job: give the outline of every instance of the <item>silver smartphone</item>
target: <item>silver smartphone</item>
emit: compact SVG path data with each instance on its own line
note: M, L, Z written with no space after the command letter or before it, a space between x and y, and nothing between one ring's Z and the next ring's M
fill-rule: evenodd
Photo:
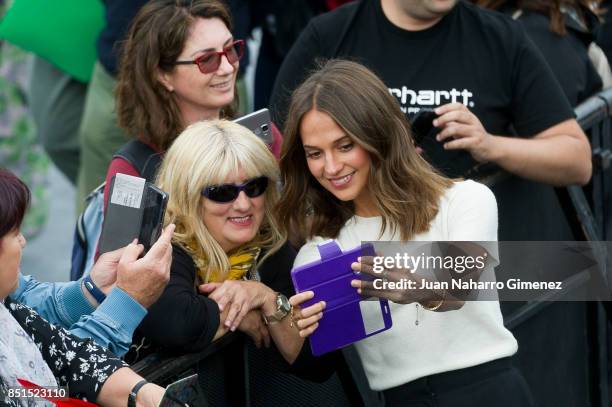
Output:
M269 109L265 108L233 120L235 122L249 129L257 136L265 142L266 144L271 145L273 140L271 118Z

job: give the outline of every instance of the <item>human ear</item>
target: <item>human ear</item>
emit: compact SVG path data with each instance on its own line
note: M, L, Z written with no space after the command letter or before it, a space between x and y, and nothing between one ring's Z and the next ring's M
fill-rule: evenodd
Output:
M170 73L168 72L164 72L158 69L157 74L158 81L169 91L167 92L172 92L174 91L174 87L172 84L172 78Z

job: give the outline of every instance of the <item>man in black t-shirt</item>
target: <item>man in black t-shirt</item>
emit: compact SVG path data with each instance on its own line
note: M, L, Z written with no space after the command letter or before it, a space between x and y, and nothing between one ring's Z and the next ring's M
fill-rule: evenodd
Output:
M290 94L314 67L316 58L344 57L355 60L369 67L381 77L409 117L422 109L433 110L440 116L434 124L441 130L436 138L426 138L421 145L426 156L438 168L450 176L464 175L479 162L492 162L512 173L528 179L554 185L585 184L591 176L590 146L584 134L575 120L570 106L544 59L517 22L506 16L481 9L458 0L366 0L349 4L313 19L302 33L285 60L276 81L271 103L276 122L283 123Z

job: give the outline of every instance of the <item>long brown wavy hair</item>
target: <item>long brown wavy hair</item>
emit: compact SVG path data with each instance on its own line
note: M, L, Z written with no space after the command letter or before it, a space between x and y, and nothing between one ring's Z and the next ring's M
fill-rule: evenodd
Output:
M383 218L381 234L390 226L392 232L400 231L401 240L409 240L416 234L427 231L439 208L439 200L446 189L452 185L452 181L439 174L418 153L413 144L409 125L398 103L381 80L372 72L360 64L345 60L330 60L315 72L293 93L284 130L284 139L280 163L284 189L277 210L280 225L299 234L298 238L303 239L318 236L336 238L345 222L355 214L353 202L343 202L321 186L309 171L300 134L300 124L305 114L313 109L328 114L346 133L353 141L368 151L372 162L368 181L368 185L376 206Z
M175 94L167 90L158 80L159 72L170 72L175 68L174 63L182 52L193 22L198 18L220 18L231 32L232 26L230 12L220 0L152 0L141 9L135 18L123 43L118 75L118 81L115 93L119 125L131 135L165 151L186 126L175 98ZM236 92L232 105L222 108L221 118L233 118L238 101Z
M546 15L550 20L549 30L560 35L566 35L565 19L562 11L562 7L572 8L576 10L580 18L584 20L584 13L589 11L599 17L602 13L600 6L601 0L473 0L474 3L482 7L490 9L497 10L503 7L510 6L520 9L535 12Z

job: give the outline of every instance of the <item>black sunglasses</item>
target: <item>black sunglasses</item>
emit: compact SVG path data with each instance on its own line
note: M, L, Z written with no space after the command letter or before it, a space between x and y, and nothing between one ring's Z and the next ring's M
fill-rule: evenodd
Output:
M237 199L237 198L242 190L248 197L253 198L260 196L266 191L269 181L268 177L262 176L250 180L240 185L232 184L227 184L213 185L203 188L202 195L213 201L220 203L230 203Z

